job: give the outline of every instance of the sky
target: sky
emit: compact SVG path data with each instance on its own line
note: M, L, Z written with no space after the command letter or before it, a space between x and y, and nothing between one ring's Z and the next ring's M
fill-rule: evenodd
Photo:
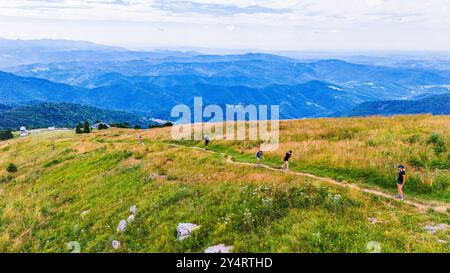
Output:
M44 38L57 39L83 40L135 49L174 48L213 48L279 50L433 50L448 51L450 47L450 1L445 0L251 0L87 0L0 0L0 37L12 39L40 39Z

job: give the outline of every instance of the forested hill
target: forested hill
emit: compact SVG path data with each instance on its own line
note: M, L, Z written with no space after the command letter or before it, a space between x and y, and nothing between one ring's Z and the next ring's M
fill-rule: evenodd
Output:
M120 111L105 110L93 107L85 106L69 103L33 103L26 105L0 105L0 114L2 118L0 120L0 129L16 129L21 126L25 126L28 128L44 128L52 126L59 127L73 127L79 122L88 121L92 123L96 121L103 121L109 123L121 123L126 122L132 125L136 124L147 127L151 122L145 118L138 115Z

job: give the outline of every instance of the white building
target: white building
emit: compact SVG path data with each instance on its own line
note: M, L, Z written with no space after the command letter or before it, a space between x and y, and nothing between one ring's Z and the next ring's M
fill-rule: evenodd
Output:
M103 122L100 122L96 123L90 126L92 129L98 129L99 125L104 124L102 125L106 125L107 129L108 128L112 127L108 124Z
M29 135L29 131L27 130L25 126L21 126L19 130L20 136L23 137L27 136Z

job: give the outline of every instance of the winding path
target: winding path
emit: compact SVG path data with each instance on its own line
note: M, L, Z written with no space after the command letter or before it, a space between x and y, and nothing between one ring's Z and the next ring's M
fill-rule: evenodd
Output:
M363 188L356 184L352 183L340 182L336 180L330 178L317 176L309 173L300 172L296 171L289 171L289 173L294 175L311 178L341 187L355 190L363 192L388 199L395 200L416 207L420 212L425 213L429 209L433 209L441 213L448 213L450 210L450 204L434 201L423 201L411 200L411 199L400 201L390 194L376 189ZM169 146L193 149L211 153L223 155L227 157L226 162L230 164L249 166L256 167L262 167L271 170L279 172L285 172L283 170L266 165L253 163L243 162L234 161L232 157L229 154L217 152L198 147L189 146L174 144L169 144Z

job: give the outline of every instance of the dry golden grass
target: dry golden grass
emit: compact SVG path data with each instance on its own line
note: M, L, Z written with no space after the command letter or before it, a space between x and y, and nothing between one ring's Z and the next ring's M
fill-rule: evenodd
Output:
M448 234L429 235L422 229L426 224L448 223L448 215L429 212L423 214L411 207L371 196L352 189L343 189L311 178L276 172L262 168L229 164L224 155L168 145L172 141L169 128L139 131L122 129L111 129L78 136L71 132L48 132L0 143L0 177L13 176L13 180L0 182L0 252L67 252L67 243L74 240L81 243L83 252L112 252L111 241L116 238L122 242L124 252L178 252L201 251L208 246L219 243L235 245L235 251L282 252L365 252L368 240L380 241L384 252L448 252L448 248L436 239L449 240ZM278 151L267 153L268 161L272 158L278 160L288 148L294 150L294 162L300 165L324 163L337 167L353 168L360 165L376 169L405 155L405 150L422 151L434 157L431 146L422 147L431 132L436 132L448 142L448 117L420 116L416 117L353 119L309 120L281 122L281 145ZM213 141L211 148L227 152L231 149L243 160L253 160L258 144L251 141ZM293 199L285 193L293 189L311 189L311 199L324 194L326 200L311 207L285 207L283 202ZM182 243L176 241L175 228L179 222L195 222L203 226L198 235ZM128 209L133 203L139 207L137 219L124 234L117 234L116 228L119 221L128 216ZM240 223L248 209L252 214L251 219L259 224ZM18 172L10 175L5 168L10 162L18 165ZM332 197L339 194L343 199L342 207L335 207ZM420 134L419 142L411 143L403 140L414 134ZM348 136L341 128L360 128ZM374 225L368 221L369 216L384 222ZM372 165L361 164L368 158L375 155ZM145 146L138 145L138 134L145 138ZM320 242L314 237L318 231L324 236ZM367 138L374 139L375 146L367 145ZM83 218L80 213L90 209L90 214ZM224 218L230 218L231 224L224 223ZM425 175L427 170L418 169Z

